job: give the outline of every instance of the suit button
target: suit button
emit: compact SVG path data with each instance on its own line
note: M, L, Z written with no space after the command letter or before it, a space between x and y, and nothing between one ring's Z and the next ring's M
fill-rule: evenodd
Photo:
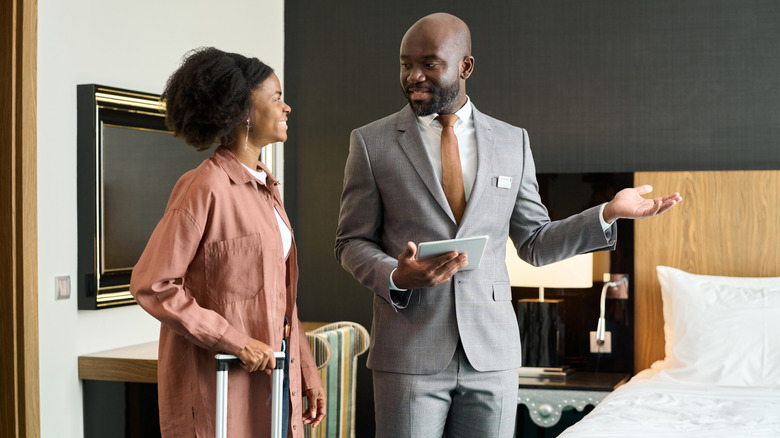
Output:
M297 430L297 425L294 425L292 426L293 430Z
M295 358L291 358L291 364L294 364L295 362Z

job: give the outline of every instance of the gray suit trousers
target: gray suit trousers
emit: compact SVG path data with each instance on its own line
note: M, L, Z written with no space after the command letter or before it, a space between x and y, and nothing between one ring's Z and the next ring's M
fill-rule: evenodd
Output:
M475 370L468 361L460 343L450 363L442 372L431 375L402 374L373 371L376 429L376 438L466 438L510 438L514 435L517 407L517 371L513 369L504 371L482 372Z

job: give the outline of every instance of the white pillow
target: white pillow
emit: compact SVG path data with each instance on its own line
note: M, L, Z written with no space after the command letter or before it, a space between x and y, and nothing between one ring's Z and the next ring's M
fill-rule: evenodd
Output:
M696 275L665 266L657 266L657 272L661 287L663 303L666 361L667 367L660 372L667 377L690 382L729 386L780 386L780 277L749 278Z

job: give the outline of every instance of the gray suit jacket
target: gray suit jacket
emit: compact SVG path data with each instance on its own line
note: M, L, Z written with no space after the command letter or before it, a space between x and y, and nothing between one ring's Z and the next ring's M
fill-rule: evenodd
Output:
M606 238L598 218L599 207L595 207L561 221L551 222L546 209L541 203L527 132L474 110L478 160L476 178L461 224L457 225L422 143L421 135L412 111L407 105L401 111L353 131L346 166L335 250L336 258L348 272L374 293L373 316L368 367L380 371L416 374L434 374L444 369L452 358L459 339L472 366L479 371L505 370L521 366L520 338L505 261L506 236L511 236L521 258L535 265L544 265L582 253L613 248L617 232L614 223ZM419 242L474 236L488 234L489 240L479 269L457 273L446 283L433 287L393 295L399 305L394 305L389 286L390 275L408 241ZM499 177L511 177L511 188L503 188L497 183Z

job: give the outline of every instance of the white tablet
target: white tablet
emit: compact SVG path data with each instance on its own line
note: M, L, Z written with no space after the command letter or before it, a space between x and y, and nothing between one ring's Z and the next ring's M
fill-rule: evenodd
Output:
M476 269L479 267L488 239L487 235L473 237L426 242L419 243L418 247L417 258L420 259L431 257L447 253L453 251L460 253L467 253L468 257L468 265L460 270L464 271Z

